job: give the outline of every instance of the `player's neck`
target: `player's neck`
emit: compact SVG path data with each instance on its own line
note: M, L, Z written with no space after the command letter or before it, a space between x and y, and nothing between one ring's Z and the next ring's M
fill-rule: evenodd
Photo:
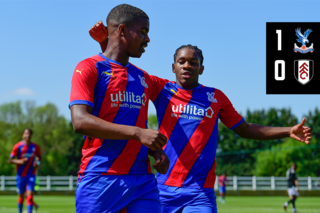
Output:
M121 46L117 44L113 45L112 46L112 42L109 42L109 43L106 49L103 54L105 56L110 59L111 59L120 63L124 66L128 64L129 60L129 57L126 52L122 50Z
M177 80L176 79L176 84L180 87L182 87L184 89L193 89L199 86L199 83L198 82L191 84L182 84Z
M26 141L28 140L24 140L24 142L26 145L30 145L31 143L31 141L30 140Z

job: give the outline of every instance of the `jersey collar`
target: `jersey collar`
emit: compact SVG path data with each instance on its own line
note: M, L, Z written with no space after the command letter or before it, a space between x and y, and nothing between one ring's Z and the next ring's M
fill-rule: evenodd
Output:
M107 57L105 56L101 53L98 54L98 55L106 60L106 61L117 64L123 67L128 67L130 65L129 61L125 66L124 65Z
M175 85L180 89L185 90L196 90L202 87L203 86L199 83L200 84L196 87L191 89L186 89L177 85L175 81Z

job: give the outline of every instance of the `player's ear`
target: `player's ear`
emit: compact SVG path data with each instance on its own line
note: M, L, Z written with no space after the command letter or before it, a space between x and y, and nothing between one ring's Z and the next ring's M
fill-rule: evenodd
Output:
M204 66L203 65L200 67L199 73L201 76L204 70Z
M172 66L172 70L174 74L175 72L175 64L173 62Z
M125 36L126 26L124 24L120 24L118 27L119 34L122 36Z

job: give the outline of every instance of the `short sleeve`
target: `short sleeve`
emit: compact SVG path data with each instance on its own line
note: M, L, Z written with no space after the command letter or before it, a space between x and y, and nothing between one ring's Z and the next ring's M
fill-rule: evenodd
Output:
M90 58L80 62L76 67L74 71L71 83L71 89L70 100L69 109L72 105L77 104L81 104L88 105L92 107L94 107L94 89L98 79L98 72L95 65L96 65L96 61Z
M13 149L10 155L11 158L14 158L18 156L18 150L19 146L17 144L15 145L14 145Z
M169 80L163 79L156 76L150 75L151 86L151 90L150 99L153 103L156 100L159 94L162 90L166 84L167 82L168 84Z
M220 91L221 94L222 106L220 113L220 119L222 123L232 130L234 129L241 124L244 120L244 119L234 108L232 104L228 98L224 93Z
M41 156L40 147L39 145L36 145L35 155L39 157Z

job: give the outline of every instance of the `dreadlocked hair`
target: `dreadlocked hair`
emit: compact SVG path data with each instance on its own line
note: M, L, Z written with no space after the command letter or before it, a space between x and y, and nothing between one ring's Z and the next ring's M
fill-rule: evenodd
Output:
M204 58L202 53L202 49L201 51L197 46L194 46L190 44L186 45L183 45L181 46L177 49L176 50L174 56L174 63L176 59L176 57L177 55L180 50L186 48L194 50L200 58L200 66L202 66Z

